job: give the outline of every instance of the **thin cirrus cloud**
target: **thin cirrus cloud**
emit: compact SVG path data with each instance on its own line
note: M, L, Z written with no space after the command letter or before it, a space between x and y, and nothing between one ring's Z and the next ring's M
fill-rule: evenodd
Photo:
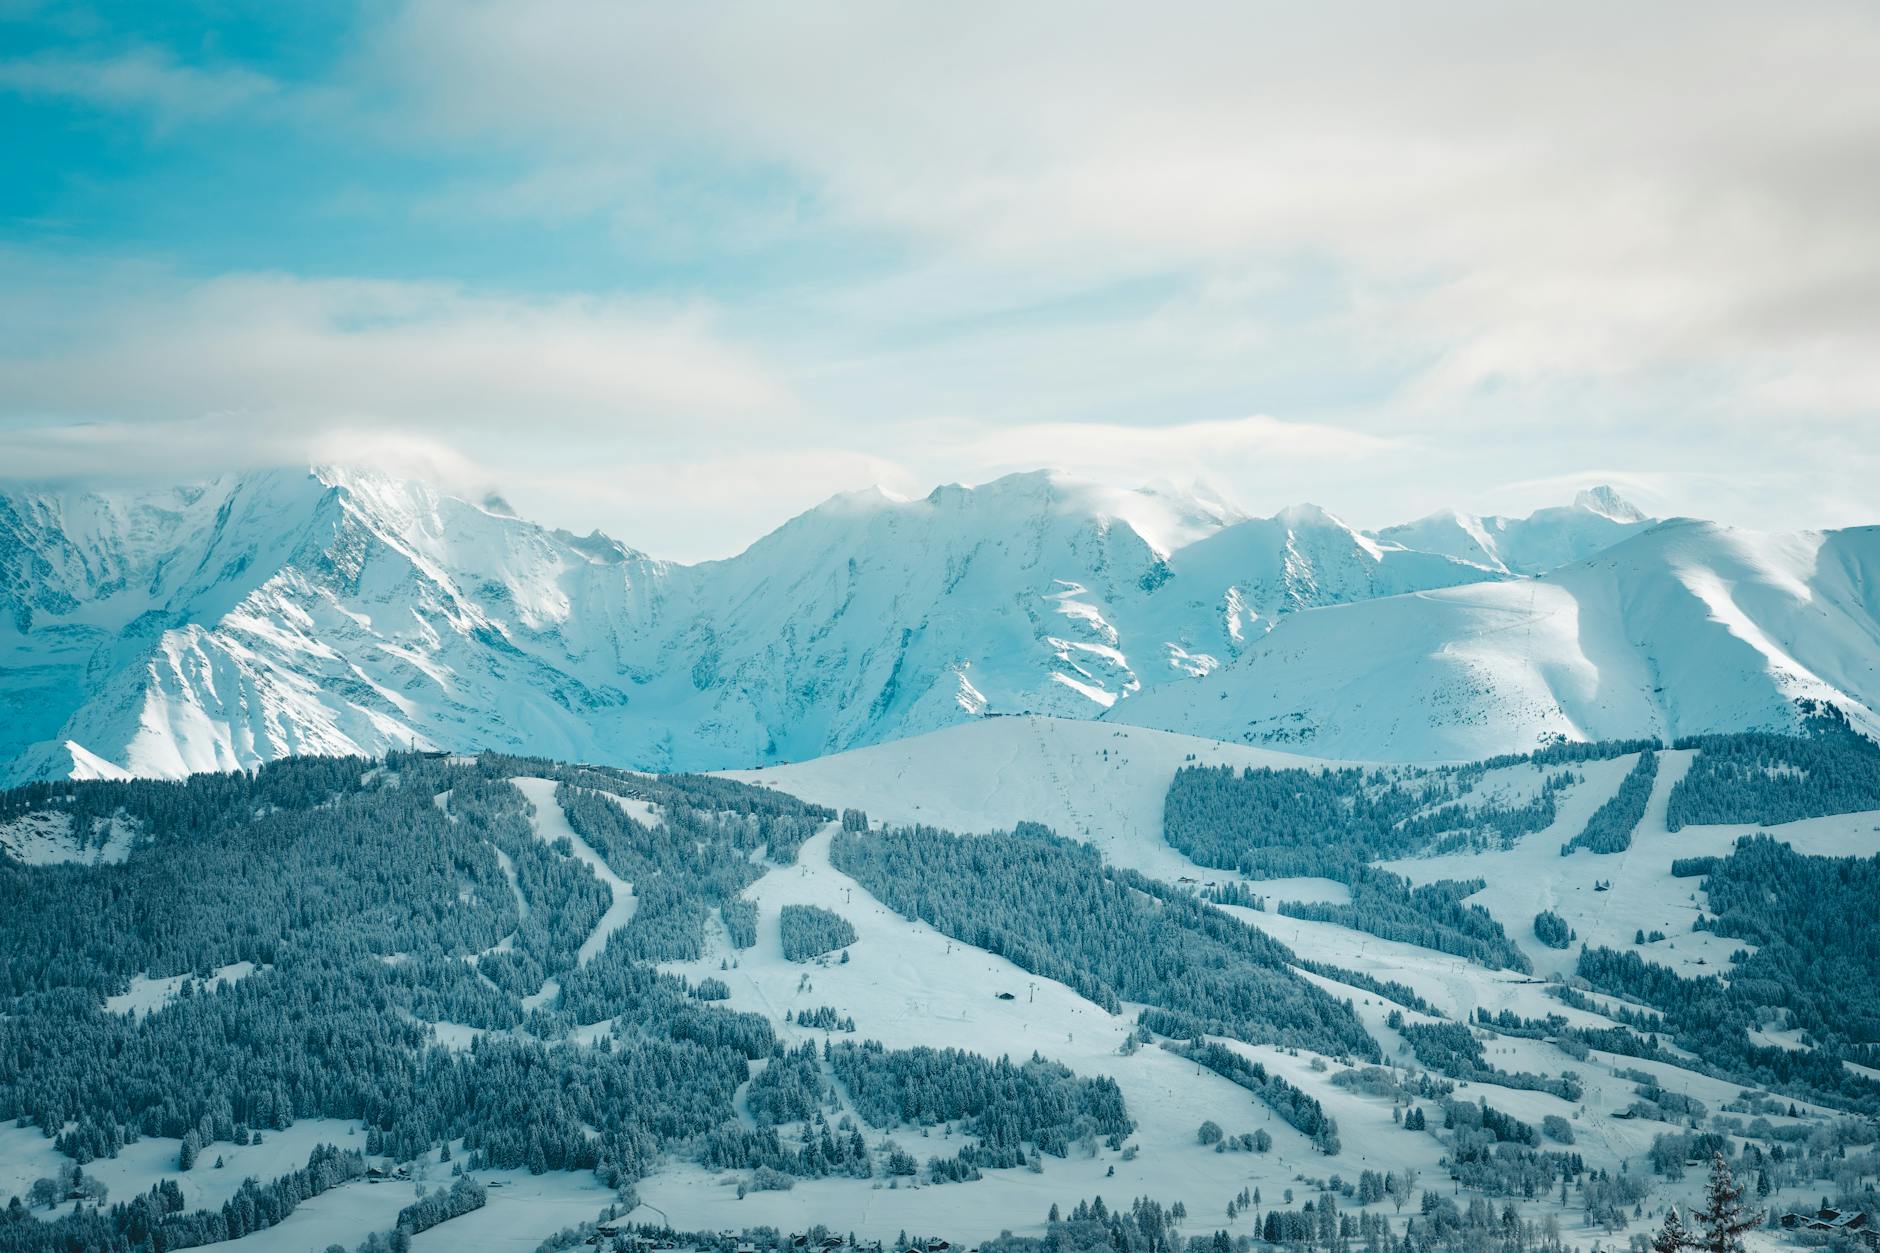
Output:
M1402 447L1401 440L1323 424L1287 422L1265 414L1155 425L1108 422L1046 422L997 425L964 421L941 421L923 425L912 436L910 443L927 465L956 460L970 473L1014 471L1041 466L1057 467L1111 482L1210 477L1225 474L1242 483L1268 472L1282 473L1313 464L1333 464L1355 469L1366 461Z
M230 113L277 95L280 87L271 77L239 66L207 69L181 63L167 49L144 46L106 55L47 54L0 60L0 89L27 96L65 100L95 107L145 111L161 126L172 126Z

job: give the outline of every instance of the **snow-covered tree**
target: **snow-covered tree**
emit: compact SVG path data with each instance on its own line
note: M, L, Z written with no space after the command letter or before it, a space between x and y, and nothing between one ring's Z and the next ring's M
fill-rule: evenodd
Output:
M1744 1253L1743 1234L1761 1225L1763 1214L1747 1210L1743 1204L1744 1190L1735 1180L1721 1151L1712 1154L1710 1178L1706 1188L1706 1206L1694 1216L1700 1228L1695 1244L1709 1253Z
M1659 1231L1652 1237L1651 1246L1655 1253L1683 1253L1694 1246L1695 1242L1690 1232L1684 1225L1678 1209L1674 1203L1669 1209Z

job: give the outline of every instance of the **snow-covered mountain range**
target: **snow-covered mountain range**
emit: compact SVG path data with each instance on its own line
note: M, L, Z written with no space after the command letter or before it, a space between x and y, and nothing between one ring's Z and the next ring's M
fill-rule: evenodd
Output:
M659 561L599 534L575 536L418 484L343 470L260 472L157 493L19 489L0 494L0 757L9 779L237 768L292 753L379 752L394 746L487 747L664 769L728 768L796 760L1007 712L1105 718L1332 755L1430 759L1523 749L1545 736L1607 737L1791 724L1797 698L1830 700L1864 728L1880 722L1880 530L1763 536L1690 521L1654 524L1606 488L1522 520L1447 513L1368 535L1309 505L1254 519L1204 496L1162 488L1120 491L1041 471L903 501L874 490L830 499L730 559L687 566Z

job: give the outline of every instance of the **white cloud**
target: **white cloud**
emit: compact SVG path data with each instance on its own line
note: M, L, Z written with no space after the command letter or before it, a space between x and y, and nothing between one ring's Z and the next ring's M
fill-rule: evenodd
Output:
M1833 0L1771 12L1764 4L1511 6L1469 2L1410 8L1191 3L1151 10L1127 5L742 5L704 9L577 0L462 6L418 0L376 45L372 71L397 84L435 133L537 152L597 198L611 173L701 153L802 176L831 212L863 227L899 229L958 265L1048 275L1092 285L1126 275L1175 271L1206 277L1280 257L1316 256L1350 283L1365 337L1396 358L1426 365L1409 399L1431 406L1486 386L1705 368L1770 379L1757 395L1773 403L1880 408L1867 371L1849 388L1802 387L1796 375L1846 374L1880 333L1880 176L1872 172L1873 117L1880 116L1880 12Z
M451 284L233 273L197 282L147 267L0 267L10 279L0 300L0 391L12 416L134 423L199 419L204 414L229 414L256 433L304 429L305 424L405 424L468 434L527 423L543 438L621 429L653 438L671 421L708 419L722 427L791 411L791 397L752 357L714 334L709 310L575 296L532 299L481 294Z
M1334 465L1353 473L1369 460L1398 448L1399 441L1324 425L1283 421L1266 415L1154 425L1105 422L1053 422L998 424L964 421L924 423L908 434L909 453L925 466L960 466L958 476L970 480L1047 465L1108 482L1128 484L1158 479L1178 480L1220 475L1245 485L1269 473L1293 471L1302 465Z
M852 482L793 468L784 483L750 494L721 519L712 512L763 476L759 467L713 491L704 466L736 467L726 449L751 453L802 436L796 398L758 357L717 333L710 309L568 295L524 299L476 292L449 284L237 274L198 280L146 265L38 262L0 254L0 477L191 480L230 470L309 462L363 465L436 480L464 491L502 486L547 521L586 529L599 524L665 554L697 556L737 547L811 490L847 488ZM861 460L830 457L826 464L853 473Z
M163 127L231 112L272 96L279 90L276 83L266 76L241 67L199 68L179 63L164 49L143 47L108 56L80 56L49 54L0 60L0 89L30 96L67 99L102 108L146 110Z
M372 461L469 486L493 481L530 515L579 529L598 524L662 556L722 554L826 494L877 480L905 493L1048 463L1126 484L1205 471L1256 512L1305 497L1372 526L1447 505L1524 512L1617 464L1654 493L1653 508L1775 526L1871 521L1880 399L1880 168L1869 159L1880 105L1880 12L1860 3L1511 6L1466 0L1425 6L1180 3L1171 8L1073 3L670 6L593 0L415 0L365 37L359 58L335 78L292 88L151 53L0 61L0 89L146 111L166 126L262 108L283 124L423 157L435 182L336 188L367 208L451 227L473 212L527 249L532 233L604 223L674 291L714 290L714 300L509 294L463 283L179 272L0 256L0 473L133 470L174 477L299 458Z

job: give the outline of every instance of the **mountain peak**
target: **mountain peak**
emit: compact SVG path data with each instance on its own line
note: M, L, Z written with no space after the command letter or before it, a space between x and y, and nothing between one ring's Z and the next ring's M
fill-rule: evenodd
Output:
M1322 507L1309 502L1299 502L1281 509L1274 516L1274 520L1289 528L1314 527L1329 527L1344 531L1354 530L1347 523Z
M1591 512L1619 523L1636 523L1646 520L1647 515L1623 498L1611 485L1597 485L1579 492L1574 499L1574 507Z

